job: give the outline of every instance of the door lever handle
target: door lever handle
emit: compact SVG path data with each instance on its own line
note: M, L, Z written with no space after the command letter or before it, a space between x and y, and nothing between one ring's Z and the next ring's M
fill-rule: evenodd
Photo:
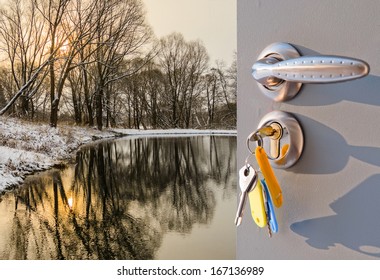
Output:
M294 47L287 43L276 43L267 47L260 55L258 61L252 66L252 74L255 79L264 93L276 101L285 101L294 97L299 91L303 83L331 83L347 81L363 77L369 73L369 65L362 60L344 57L332 56L301 56Z
M256 62L252 68L252 75L258 82L269 87L282 82L282 80L301 83L330 83L339 82L356 79L364 76L368 74L369 68L367 63L363 61L355 59L333 56L302 56L302 57L284 61L280 61L277 59L272 57L264 58Z

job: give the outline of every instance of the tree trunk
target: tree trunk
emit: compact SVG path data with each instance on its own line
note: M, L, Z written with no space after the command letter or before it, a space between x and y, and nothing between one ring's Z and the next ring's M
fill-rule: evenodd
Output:
M25 93L20 96L20 115L25 117L26 115L27 117L29 106L29 104L26 93Z
M107 86L106 93L106 127L109 128L110 126L111 109L111 90L109 86Z
M155 91L152 96L151 105L152 110L151 115L151 124L153 129L156 129L157 127L157 94Z
M55 75L54 64L54 60L51 60L49 67L50 77L50 101L51 105L50 122L50 126L53 127L57 127L58 117L58 103L55 96ZM50 55L53 57L55 45L55 31L53 28L51 35L52 43L51 41Z
M90 97L88 81L88 79L86 71L84 69L83 73L84 83L84 93L86 105L88 117L88 124L91 128L92 127L94 126L93 113L92 101Z
M51 105L50 122L50 126L55 128L57 127L58 119L58 101L57 99L53 101Z
M97 91L95 97L96 95L96 116L97 128L100 130L102 130L103 126L103 92L104 90L102 86L100 86Z
M82 121L82 117L80 105L77 94L76 93L76 89L73 88L73 85L72 88L72 98L74 109L74 113L75 123L78 125L80 125Z

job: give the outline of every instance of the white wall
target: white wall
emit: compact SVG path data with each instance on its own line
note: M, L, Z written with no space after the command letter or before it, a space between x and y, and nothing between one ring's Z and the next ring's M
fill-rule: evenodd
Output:
M237 258L242 259L357 259L380 258L380 52L380 1L328 0L319 1L273 0L238 0L238 169L242 166L248 153L245 143L247 135L255 129L262 116L273 110L281 110L294 113L304 128L305 148L301 159L295 166L287 170L275 170L284 193L284 205L276 212L279 224L279 232L269 239L266 228L260 230L252 221L247 203L243 222L238 231ZM328 85L306 85L295 99L285 103L276 103L262 95L251 75L251 67L259 54L267 45L277 41L289 42L296 46L303 55L327 54L354 57L367 61L371 67L370 76L350 82Z

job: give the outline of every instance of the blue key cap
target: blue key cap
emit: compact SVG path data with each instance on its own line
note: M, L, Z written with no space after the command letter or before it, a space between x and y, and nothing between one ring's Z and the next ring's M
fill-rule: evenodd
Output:
M278 225L275 214L274 208L269 192L268 188L266 184L265 179L262 179L261 182L263 187L264 193L264 194L266 197L268 213L269 223L270 227L272 232L277 233L278 231Z

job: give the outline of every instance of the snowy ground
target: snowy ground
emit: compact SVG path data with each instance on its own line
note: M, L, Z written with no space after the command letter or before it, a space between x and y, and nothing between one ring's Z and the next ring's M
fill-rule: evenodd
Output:
M58 128L52 128L45 124L41 124L29 123L10 118L2 118L0 120L0 191L12 186L22 183L25 176L34 172L47 169L50 167L63 162L71 158L75 150L81 145L96 139L115 137L115 133L107 132L102 132L92 129L77 127L61 126Z
M144 135L145 136L156 136L161 135L168 136L172 135L175 136L182 135L186 136L191 135L236 135L236 130L208 130L186 129L164 129L166 130L158 129L145 130L129 129L114 129L112 130L123 135L136 136Z
M65 126L61 125L57 128L52 128L45 124L40 124L30 123L11 118L0 117L0 192L7 188L21 184L26 176L34 172L44 170L68 160L72 157L79 146L94 140L110 138L117 136L124 135L137 136L141 135L148 136L154 136L163 135L167 136L212 134L215 135L236 135L236 131L226 130L195 130L191 129L185 130L180 129L158 130L113 129L112 131L99 131L94 129L79 127Z

